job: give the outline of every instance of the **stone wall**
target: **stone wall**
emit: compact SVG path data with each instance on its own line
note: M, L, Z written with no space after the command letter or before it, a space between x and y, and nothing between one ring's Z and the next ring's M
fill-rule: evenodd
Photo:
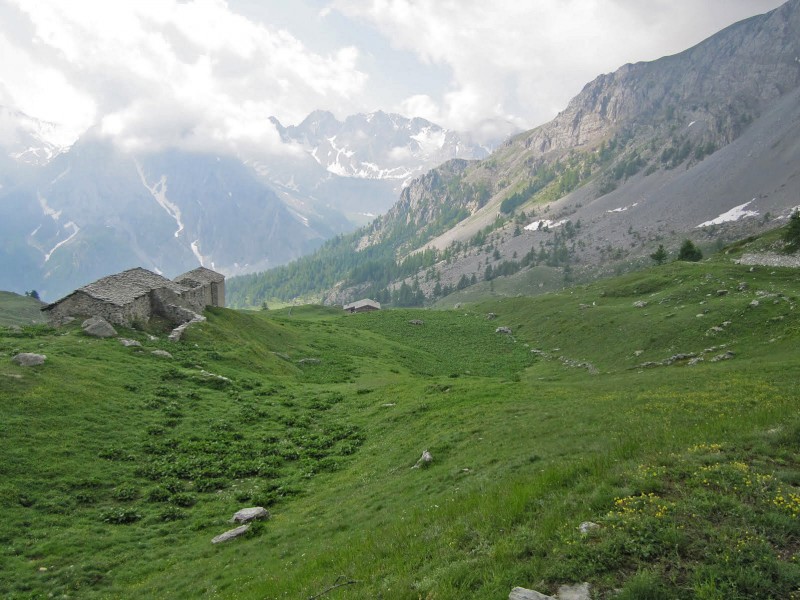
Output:
M224 281L218 283L214 282L210 283L211 293L211 305L218 307L225 307L225 285Z
M150 299L146 296L137 299L123 307L122 307L94 298L83 292L77 291L45 312L50 322L56 324L64 323L70 317L81 317L100 316L112 323L125 326L130 326L136 321L146 322L151 317Z

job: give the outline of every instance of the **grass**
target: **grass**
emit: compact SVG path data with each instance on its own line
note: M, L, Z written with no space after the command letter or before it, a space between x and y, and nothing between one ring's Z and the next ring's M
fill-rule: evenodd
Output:
M739 267L724 257L699 264L676 263L536 298L506 298L451 310L398 310L352 315L315 305L254 312L214 309L176 345L134 330L123 334L143 342L140 350L85 336L77 327L24 326L20 331L0 330L0 401L2 405L0 465L0 594L8 598L63 597L102 598L141 597L308 598L344 581L352 582L324 594L332 598L499 598L518 585L553 594L560 584L590 581L597 597L646 598L792 598L800 591L799 549L800 421L798 415L798 282L795 270ZM209 539L231 527L228 520L239 507L268 506L273 518L254 526L245 538L212 547ZM46 353L46 365L23 369L8 359L19 350ZM705 360L689 367L689 357L647 368L640 365L690 353ZM424 449L434 456L428 467L412 469ZM586 520L601 526L584 536L576 528ZM153 349L169 350L172 360L151 355ZM494 333L500 325L511 327L512 335ZM729 350L733 358L711 362Z
M40 323L45 321L40 310L44 304L34 298L20 295L10 292L0 291L0 326L8 326L15 325L20 326L25 324Z

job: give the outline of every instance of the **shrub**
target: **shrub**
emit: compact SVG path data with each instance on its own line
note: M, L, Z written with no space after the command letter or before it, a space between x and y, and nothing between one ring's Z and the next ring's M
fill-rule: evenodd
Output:
M693 262L700 261L703 257L702 252L692 241L687 239L683 243L680 248L677 260Z
M127 524L135 522L141 519L141 515L133 509L125 508L113 508L102 513L101 518L103 522L114 524Z
M786 250L788 252L793 253L800 249L800 211L795 210L789 219L789 223L784 233L783 240L787 243Z

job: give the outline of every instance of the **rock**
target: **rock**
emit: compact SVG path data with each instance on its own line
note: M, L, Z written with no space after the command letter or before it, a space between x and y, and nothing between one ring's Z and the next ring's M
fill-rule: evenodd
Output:
M246 533L251 526L248 524L243 525L227 531L215 537L211 541L211 543L214 544L225 542L240 536Z
M201 369L200 371L201 375L205 376L206 377L215 379L226 382L230 382L231 380L227 377L209 372L205 370Z
M85 333L92 336L105 338L110 337L116 337L117 332L111 324L103 318L98 316L94 316L85 320L82 324L82 328Z
M153 350L151 353L152 355L165 358L173 358L172 354L166 351L162 350Z
M12 357L12 362L20 366L36 366L44 364L47 357L45 355L33 353L20 353Z
M22 328L18 325L14 324L8 326L8 330L12 332L13 333L20 333L22 332Z
M759 302L759 301L754 299L750 302L749 306L752 308L758 307L760 303Z
M704 362L704 358L702 357L696 357L692 359L686 364L689 366L694 366L700 363L700 362Z
M495 333L508 334L512 334L512 330L508 327L502 326L496 328Z
M496 313L490 312L491 313L487 313L486 318L488 320L492 320L496 319L498 315Z
M726 289L720 289L716 291L716 295L719 296L723 296L727 295L729 291Z
M706 334L707 335L715 335L713 334L724 332L723 328L719 326L714 326L710 328Z
M301 366L308 365L316 365L321 364L321 360L317 358L304 358L297 361L297 364Z
M424 450L420 458L412 468L417 468L424 467L431 463L433 459L431 455L428 450Z
M270 513L264 507L251 507L247 508L241 509L234 514L230 521L233 523L247 523L253 520L262 519L270 519Z
M558 600L591 600L590 584L585 582L584 583L572 585L563 585L559 587L557 595Z
M578 528L579 532L584 535L588 534L592 531L598 530L602 527L598 524L590 521L586 521L581 523Z
M139 341L123 338L119 338L120 343L124 346L127 347L141 347L142 345Z
M738 285L738 291L746 291L748 288L748 284L745 282L740 282Z
M719 361L732 359L735 355L735 353L731 351L726 351L725 353L714 356L711 360L711 362L719 362Z
M408 321L408 323L412 325L419 326L424 325L424 321L419 319L413 319Z
M645 301L639 300L640 301L635 301L633 304L634 307L639 308L643 308L647 306L649 304Z
M644 352L643 350L635 350L634 353L635 356L637 357L641 356Z
M554 598L532 590L520 587L514 587L508 596L509 600L557 600Z

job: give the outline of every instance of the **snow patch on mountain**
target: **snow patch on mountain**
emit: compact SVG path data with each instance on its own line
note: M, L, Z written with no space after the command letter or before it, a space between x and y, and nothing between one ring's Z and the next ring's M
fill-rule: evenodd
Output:
M57 211L52 208L48 205L45 197L40 194L37 194L38 200L43 212L46 216L50 216L54 221L59 221L62 211Z
M735 207L713 219L702 223L696 226L696 228L700 228L708 226L721 224L727 222L733 222L748 217L758 216L760 212L751 210L746 210L747 206L756 200L754 197L752 200Z
M45 253L45 262L48 262L53 253L59 248L71 241L79 233L80 229L73 221L68 221L64 226L65 229L72 229L72 233L65 239L57 243L49 252Z
M181 211L179 207L168 199L166 195L167 191L167 176L163 174L160 180L152 186L149 185L140 164L136 161L136 167L142 184L148 190L159 205L175 220L178 227L173 236L177 239L185 227L181 219Z

